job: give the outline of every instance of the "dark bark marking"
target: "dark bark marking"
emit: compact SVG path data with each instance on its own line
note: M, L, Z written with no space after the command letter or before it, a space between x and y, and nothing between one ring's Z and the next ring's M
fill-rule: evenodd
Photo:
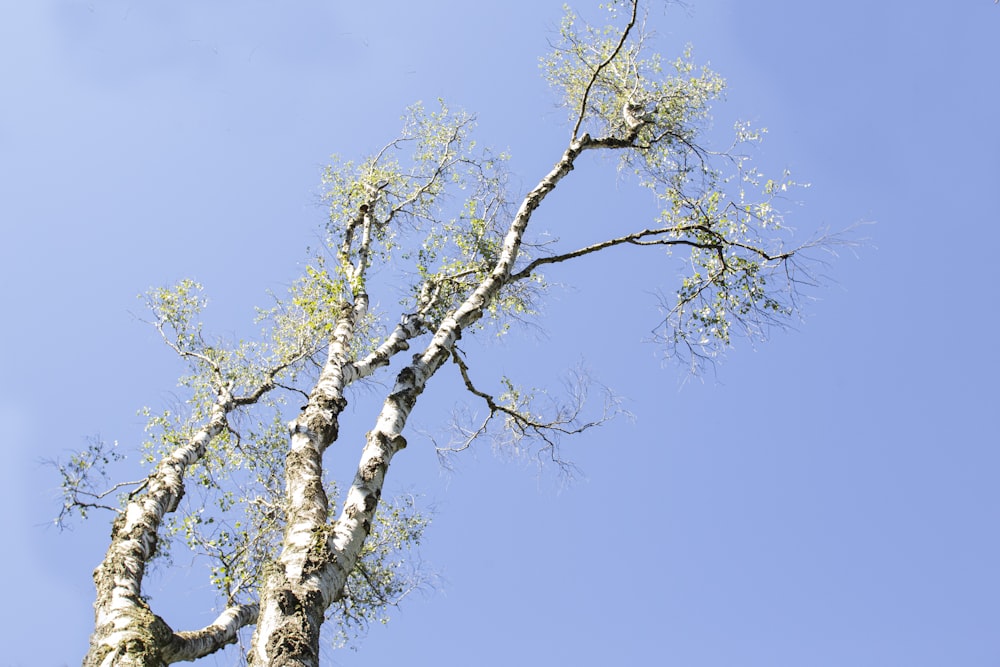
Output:
M384 467L385 463L382 458L377 456L368 460L362 468L360 469L359 474L362 480L367 483L375 479L376 476L380 469ZM382 434L378 434L375 437L379 438L383 443L388 439Z

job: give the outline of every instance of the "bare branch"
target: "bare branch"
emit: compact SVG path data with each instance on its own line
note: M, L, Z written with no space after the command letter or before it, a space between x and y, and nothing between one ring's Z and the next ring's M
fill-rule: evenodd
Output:
M457 452L468 448L474 440L488 433L491 422L498 416L504 417L502 426L494 438L494 444L500 448L511 447L516 451L522 450L521 441L535 441L543 444L540 452L548 452L549 458L565 472L572 472L573 465L562 459L558 452L559 439L564 436L577 435L627 413L621 408L620 401L607 391L602 413L597 418L585 421L581 420L587 399L587 389L591 381L584 373L575 373L568 393L572 402L568 405L553 405L552 417L546 418L532 412L533 397L518 390L508 381L504 380L507 390L500 399L493 395L477 388L471 378L468 366L457 348L452 351L452 360L459 369L466 390L486 403L488 414L477 427L467 429L458 427L463 437L459 444L448 447L437 447L438 455Z

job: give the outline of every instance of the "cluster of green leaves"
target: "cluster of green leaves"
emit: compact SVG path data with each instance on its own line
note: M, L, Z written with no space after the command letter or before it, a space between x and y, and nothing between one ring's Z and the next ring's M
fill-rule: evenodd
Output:
M288 363L282 374L288 383L304 386L310 378L314 380L325 359L326 346L333 335L336 323L350 303L351 291L348 281L336 264L333 269L324 255L318 254L304 267L303 274L292 283L286 295L276 298L272 308L258 310L258 321L267 325L262 335L267 336L270 354L267 361L273 367ZM359 356L367 353L376 344L371 318L367 317L357 323L352 341L354 355Z
M781 214L774 202L796 184L784 173L780 182L765 178L750 164L747 150L762 139L764 132L738 123L732 143L720 153L705 148L712 103L720 98L726 85L722 77L692 61L690 48L667 67L658 53L652 52L636 2L617 1L604 6L610 18L609 26L593 27L568 10L552 54L541 62L546 75L577 123L573 132L587 131L597 146L618 150L621 172L654 194L662 209L658 228L631 243L663 246L668 252L680 246L689 250L674 301L665 305L666 315L660 331L671 352L697 361L715 356L731 343L733 327L754 338L792 312L796 281L791 257L775 234L781 227ZM768 282L777 270L788 271L774 282L779 288Z
M439 199L449 184L457 180L472 144L468 136L475 120L468 114L451 110L442 102L438 111L428 113L420 103L407 110L400 136L361 162L344 161L335 156L323 175L323 196L329 207L327 246L336 252L341 264L357 269L358 252L366 253L364 269L373 264L383 264L393 259L392 251L398 248L397 235L409 230L418 230L424 221L437 220L441 203ZM364 220L365 211L373 222L370 230L372 245L366 248L358 234Z
M324 170L324 195L329 203L328 244L336 252L341 267L334 278L351 281L355 293L365 290L359 265L390 266L407 286L403 304L420 315L427 329L432 329L478 285L496 265L511 212L507 194L506 155L479 148L470 137L475 118L439 102L439 109L429 113L420 103L408 109L400 137L360 163L336 161ZM533 281L509 285L489 307L489 321L504 331L510 317L528 316L533 312L531 302L541 278L535 276ZM369 215L371 247L362 254L365 212Z
M201 284L186 278L175 285L153 288L145 296L146 304L153 317L151 324L158 330L166 344L175 351L188 367L188 374L180 378L179 384L191 391L186 403L193 409L189 421L195 425L204 421L220 390L226 388L235 395L254 392L260 387L268 384L275 373L302 361L309 348L296 337L274 327L272 334L259 341L240 341L234 344L223 340L208 341L203 334L202 310L208 305Z
M764 178L740 151L747 145L758 142L764 133L741 124L737 126L735 143L720 162L734 167L729 173L715 165L721 160L705 160L696 177L672 175L669 187L652 180L644 184L655 192L664 206L660 220L671 229L670 237L690 247L685 273L663 324L664 338L673 352L688 356L694 361L712 357L731 343L734 327L743 337L762 338L770 326L780 323L795 311L795 295L800 278L797 264L779 236L783 220L777 201L798 185L785 172L780 181Z
M541 59L541 64L545 79L558 91L561 104L570 111L571 121L575 121L574 136L587 131L592 137L613 138L633 137L636 145L647 147L663 143L665 148L694 140L700 127L708 119L710 102L718 98L725 86L724 80L707 68L699 68L692 62L690 48L670 65L665 65L660 53L650 52L649 35L637 14L637 3L613 2L602 7L608 15L608 22L598 27L584 21L568 8L561 23L559 37L551 53ZM635 128L635 119L643 120L641 127Z

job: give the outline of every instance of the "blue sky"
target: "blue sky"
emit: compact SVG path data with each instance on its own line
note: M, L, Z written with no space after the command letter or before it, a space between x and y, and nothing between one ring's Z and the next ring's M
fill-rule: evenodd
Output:
M786 213L797 240L862 222L866 245L830 263L828 286L810 293L803 322L759 345L739 341L713 375L690 381L647 340L658 317L655 289L672 289L673 270L623 251L561 272L537 331L485 347L482 368L556 386L561 369L583 362L635 415L565 445L583 476L567 486L552 473L495 458L486 446L458 460L451 474L439 470L430 442L414 434L391 470L390 490L419 493L437 511L421 556L440 576L435 589L407 600L386 628L374 628L356 652L328 652L326 664L600 664L636 662L690 667L996 665L1000 657L1000 563L997 410L994 278L998 232L1000 8L987 0L946 3L695 0L650 14L664 53L674 55L687 43L730 82L712 137L720 137L737 117L771 130L755 158L771 174L786 168L812 185ZM95 434L128 445L141 441L140 407L174 402L178 364L136 316L140 291L190 275L207 285L209 328L233 338L252 331L253 306L293 280L324 216L317 199L320 170L332 153L358 157L395 135L405 106L441 97L479 115L479 141L512 152L513 187L526 191L559 158L569 131L536 67L561 16L561 0L411 3L259 2L39 2L0 6L0 275L6 288L0 418L7 459L0 469L6 600L0 620L9 639L1 665L72 665L82 659L92 622L90 573L103 554L109 527L101 516L62 535L48 525L58 509L56 474L39 460L65 456ZM616 181L610 165L592 158L539 210L538 225L598 235L605 216L645 211ZM159 572L150 579L154 609L180 630L211 620L204 586L182 592L183 578ZM444 379L414 414L414 427L435 433L457 399ZM353 466L357 448L344 441L330 465ZM372 419L361 400L350 414L360 434Z

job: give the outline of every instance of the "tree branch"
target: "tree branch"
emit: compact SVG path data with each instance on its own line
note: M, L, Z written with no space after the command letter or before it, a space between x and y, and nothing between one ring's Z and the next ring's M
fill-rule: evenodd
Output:
M163 660L167 664L183 661L192 661L211 654L227 645L236 643L239 630L255 623L258 613L258 604L250 603L229 607L210 625L198 631L182 631L174 633L169 643L162 651Z
M510 276L511 281L526 279L540 266L562 262L598 252L614 246L626 244L644 246L653 245L664 246L681 245L704 249L718 250L728 247L738 247L753 253L767 261L775 261L785 259L791 256L792 252L771 254L761 248L744 243L730 240L708 226L703 224L695 224L642 230L623 236L596 243L573 251L537 258L522 269ZM715 238L716 242L708 243L682 238L648 238L668 234L681 234L701 232Z
M601 72L615 59L627 40L630 32L637 21L638 0L632 0L632 12L629 22L623 31L620 39L615 49L593 72L590 80L585 88L580 107L580 113L574 126L571 139L576 140L581 126L585 117L589 95Z
M468 448L474 440L488 432L490 422L498 415L503 415L505 420L496 445L502 437L504 445L513 445L518 451L522 440L535 440L544 443L542 450L550 452L550 458L565 472L572 473L574 466L561 458L557 452L560 437L576 435L600 425L625 412L620 407L618 400L608 391L602 415L586 422L580 419L587 401L587 391L590 381L583 373L575 374L574 381L569 391L573 401L571 405L555 405L553 417L547 418L533 415L529 410L534 401L531 395L523 396L506 379L510 404L504 404L505 398L498 399L492 395L477 388L471 378L468 366L462 358L457 347L452 349L452 360L458 367L466 389L486 403L489 413L475 429L462 429L465 441L455 447L437 447L439 455L443 452L457 452Z

